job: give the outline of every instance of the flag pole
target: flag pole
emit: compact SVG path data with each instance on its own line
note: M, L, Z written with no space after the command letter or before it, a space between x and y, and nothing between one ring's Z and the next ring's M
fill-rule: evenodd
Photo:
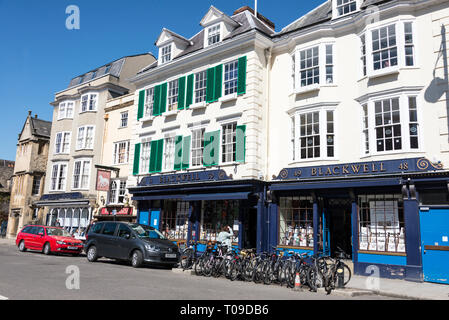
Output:
M258 0L255 0L255 15L257 19L258 7Z

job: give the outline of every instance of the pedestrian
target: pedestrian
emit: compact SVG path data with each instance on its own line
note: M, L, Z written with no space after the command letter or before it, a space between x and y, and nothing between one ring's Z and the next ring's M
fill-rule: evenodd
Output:
M7 221L5 220L3 221L2 221L0 229L0 235L3 239L5 237L7 228Z
M223 253L225 253L229 247L230 249L232 245L232 243L233 232L230 226L223 226L221 231L218 236L217 241L218 242L222 244L222 245L226 247L224 248Z

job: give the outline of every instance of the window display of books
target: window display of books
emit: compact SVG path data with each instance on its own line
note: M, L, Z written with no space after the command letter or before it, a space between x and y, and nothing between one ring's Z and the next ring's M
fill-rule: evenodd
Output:
M359 233L359 250L377 251L386 252L396 252L401 253L405 252L405 239L404 228L394 227L379 228L378 226L368 226L364 227L361 227Z
M313 246L313 228L310 226L298 226L294 227L289 225L284 234L284 237L281 238L280 245L308 247Z

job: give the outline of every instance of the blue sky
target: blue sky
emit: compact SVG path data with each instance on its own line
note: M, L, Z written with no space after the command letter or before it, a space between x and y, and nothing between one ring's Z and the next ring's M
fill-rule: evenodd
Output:
M28 0L0 0L0 106L3 110L0 125L1 146L0 151L0 159L15 160L17 139L29 110L43 119L51 121L53 109L49 104L54 98L55 93L66 88L71 78L124 56L148 52L157 53L154 43L164 27L189 38L201 30L199 23L211 5L230 15L237 9L246 5L254 7L254 0L211 0L173 1L135 0L122 1L110 0L75 0L71 1L59 0L32 1ZM307 12L324 2L324 0L258 0L259 12L274 22L278 31ZM80 10L80 30L67 30L66 25L66 8L70 5L77 5Z

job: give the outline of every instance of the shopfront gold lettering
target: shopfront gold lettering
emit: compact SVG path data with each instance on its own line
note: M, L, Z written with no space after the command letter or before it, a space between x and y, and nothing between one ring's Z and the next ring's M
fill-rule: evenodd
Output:
M384 164L383 161L380 165L380 170L381 172L385 172L387 170L384 168Z
M340 168L338 167L334 167L333 170L333 174L335 175L339 175L340 173Z
M317 171L316 168L312 168L311 170L311 174L312 176L316 176L317 175Z
M361 167L360 165L356 166L357 165L352 165L351 167L354 173L359 173Z
M369 172L369 166L366 164L364 164L363 167L363 172L365 173Z
M349 169L348 171L349 166L347 165L346 165L342 167L342 173L345 174L349 174Z
M326 171L326 175L332 175L332 172L329 166Z

